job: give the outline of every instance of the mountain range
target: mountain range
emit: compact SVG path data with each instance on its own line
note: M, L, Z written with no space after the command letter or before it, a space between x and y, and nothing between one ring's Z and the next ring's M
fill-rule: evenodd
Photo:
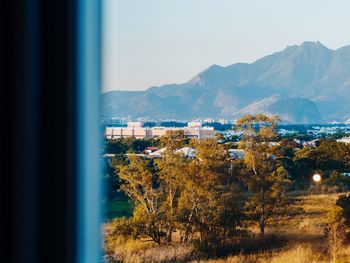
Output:
M318 42L305 42L300 45L288 46L283 50L264 57L252 63L237 63L225 67L213 65L201 72L185 83L164 85L159 87L151 87L144 91L122 91L118 90L102 93L102 112L105 117L149 117L159 119L171 119L216 118L238 118L245 114L263 113L270 115L279 115L283 122L288 123L313 124L331 121L347 121L350 117L350 45L334 50L330 49Z

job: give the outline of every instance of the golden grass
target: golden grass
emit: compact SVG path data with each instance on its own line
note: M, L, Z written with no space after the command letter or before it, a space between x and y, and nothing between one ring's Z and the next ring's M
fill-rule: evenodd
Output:
M280 230L281 232L319 235L323 235L323 227L326 222L327 214L332 208L335 204L337 198L339 194L324 194L320 195L312 195L297 197L297 201L293 208L301 209L302 211L288 218L284 218L279 222L281 227ZM274 229L271 230L274 231Z
M327 249L323 235L324 228L327 218L327 214L333 207L339 194L323 194L319 195L310 195L297 197L297 203L293 206L301 211L291 216L287 216L281 219L277 222L272 222L271 226L267 228L267 233L274 234L280 239L285 241L282 246L269 246L263 251L232 255L224 258L212 259L205 260L195 253L193 245L182 246L179 244L157 246L149 242L131 241L114 241L114 244L110 245L109 250L114 252L114 258L121 262L198 262L219 263L223 262L240 263L328 263L332 262L327 252ZM339 263L343 263L350 262L350 247L342 250L337 261ZM255 232L256 226L253 225L249 228Z
M157 246L149 242L144 243L140 241L134 241L128 241L123 245L116 245L114 248L113 258L109 257L109 262L141 263L142 262L187 262L194 254L194 246L190 245L183 246L179 244Z
M195 260L191 262L210 263L334 263L327 254L321 252L309 245L297 245L297 246L288 248L278 251L270 253L269 252L259 253L248 255L244 255L242 254L228 257L223 259L201 260ZM350 247L344 247L343 251L339 256L335 263L350 263Z
M219 263L227 262L228 263L318 263L327 262L322 259L322 254L317 253L309 246L297 246L293 248L285 249L282 251L270 253L264 252L266 253L260 253L249 255L238 255L229 257L225 259L220 259L204 261L193 261L196 262Z

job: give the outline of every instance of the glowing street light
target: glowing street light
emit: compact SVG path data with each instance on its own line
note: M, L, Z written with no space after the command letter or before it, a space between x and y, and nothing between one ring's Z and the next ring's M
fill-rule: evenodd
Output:
M313 181L317 183L318 182L320 182L322 178L320 174L314 174L312 180L313 178Z

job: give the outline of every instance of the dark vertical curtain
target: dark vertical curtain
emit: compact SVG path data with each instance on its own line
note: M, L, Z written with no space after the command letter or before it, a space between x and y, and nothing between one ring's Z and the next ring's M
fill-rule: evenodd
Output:
M0 262L60 262L76 262L77 251L76 194L77 171L76 162L77 144L76 131L77 67L77 0L12 0L0 2L0 89L1 138L0 145Z

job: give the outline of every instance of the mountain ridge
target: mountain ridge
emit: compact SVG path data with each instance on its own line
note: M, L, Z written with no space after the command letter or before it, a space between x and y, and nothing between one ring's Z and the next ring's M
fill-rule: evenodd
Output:
M199 117L230 118L237 116L250 105L277 94L278 101L283 101L292 107L289 114L283 109L284 114L291 115L284 121L291 122L312 123L331 120L344 121L350 118L350 110L347 106L350 102L350 45L334 50L330 49L318 42L312 42L308 41L298 45L289 46L282 50L263 57L251 63L237 63L224 67L214 64L199 73L183 84L169 84L158 87L151 87L144 91L112 91L102 94L102 111L105 116L123 117L128 116L133 118L142 117L186 119ZM276 105L281 105L274 101L270 108L279 113ZM307 116L299 117L304 112L308 112Z

